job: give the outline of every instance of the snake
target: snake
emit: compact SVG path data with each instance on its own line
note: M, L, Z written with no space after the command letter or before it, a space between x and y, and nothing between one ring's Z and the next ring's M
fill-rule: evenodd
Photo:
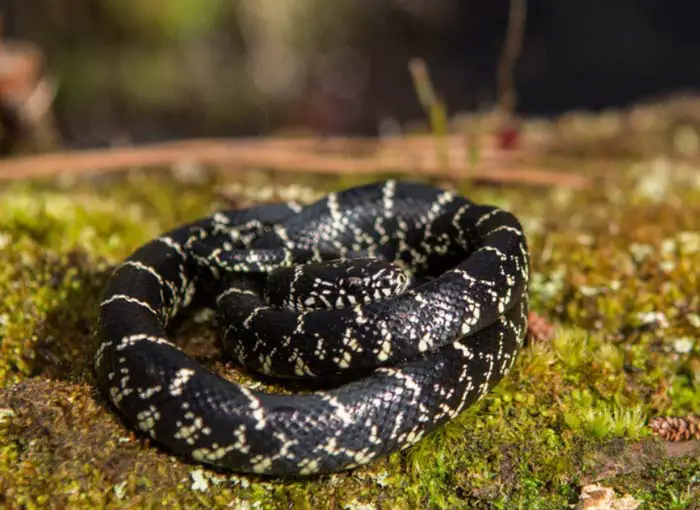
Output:
M97 384L125 423L170 453L196 463L243 473L279 476L302 476L349 470L407 448L457 417L507 376L527 336L529 254L523 227L514 214L494 205L478 204L455 191L416 180L391 179L339 189L311 203L272 202L218 211L167 231L142 245L112 270L100 299L96 333L99 340L94 359ZM187 311L203 308L213 311L221 347L239 371L275 384L252 384L222 377L187 354L169 336ZM284 389L296 384L301 390Z

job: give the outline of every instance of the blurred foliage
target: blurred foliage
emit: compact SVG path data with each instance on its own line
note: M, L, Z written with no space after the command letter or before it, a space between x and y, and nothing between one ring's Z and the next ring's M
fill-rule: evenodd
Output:
M104 0L104 7L105 11L114 24L133 36L145 41L166 42L176 43L181 40L204 35L213 30L217 29L222 16L226 15L227 8L234 3L223 0L179 0L175 2L166 0L154 0L147 2L136 0Z
M47 72L59 78L59 88L55 105L61 128L67 140L86 144L192 136L267 133L271 126L324 125L336 117L335 95L359 105L368 80L365 57L351 46L360 4L344 1L331 4L317 0L204 0L152 1L122 0L55 2L44 0L32 4L11 0L0 3L8 36L35 41L46 54Z

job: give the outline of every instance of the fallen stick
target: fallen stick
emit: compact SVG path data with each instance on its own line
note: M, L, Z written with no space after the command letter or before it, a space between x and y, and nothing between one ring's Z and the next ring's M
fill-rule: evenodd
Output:
M135 146L69 151L11 158L0 161L0 181L41 178L59 175L78 175L92 173L125 171L136 168L171 166L180 163L190 163L220 167L222 171L229 169L264 169L280 171L326 174L354 174L391 173L438 177L473 179L492 182L568 187L578 189L586 187L591 183L585 176L547 171L529 165L519 169L518 153L499 155L497 151L487 149L480 151L478 164L470 164L466 157L451 157L448 168L438 162L436 153L424 139L404 144L403 148L395 141L386 143L382 141L359 151L362 155L344 154L339 151L344 144L337 140L281 139L196 140L196 139ZM338 153L322 149L330 147L337 148ZM346 139L350 146L359 141ZM462 139L462 154L466 154Z

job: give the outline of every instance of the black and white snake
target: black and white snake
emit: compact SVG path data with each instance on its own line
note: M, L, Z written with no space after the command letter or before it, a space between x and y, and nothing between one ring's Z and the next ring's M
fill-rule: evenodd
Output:
M526 333L529 256L521 225L512 214L495 207L476 204L452 192L417 183L392 180L333 193L311 205L271 204L220 213L170 231L144 245L114 270L101 302L98 329L101 343L94 359L98 383L128 422L174 452L202 462L244 472L284 475L330 472L352 468L416 443L427 433L457 415L502 379L512 365ZM165 327L174 316L194 303L215 306L224 348L246 370L279 377L337 381L332 388L291 395L256 391L219 377L192 359L167 339Z

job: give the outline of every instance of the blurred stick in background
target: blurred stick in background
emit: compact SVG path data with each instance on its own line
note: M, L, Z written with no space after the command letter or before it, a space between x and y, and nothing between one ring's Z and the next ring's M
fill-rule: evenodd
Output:
M516 63L521 53L525 31L527 9L526 0L510 0L509 17L502 50L497 69L498 103L496 119L500 136L501 148L510 149L519 144L520 135L516 114L517 95L514 80L514 71Z
M515 65L521 53L525 31L527 9L526 0L511 0L510 5L508 24L501 55L498 65L497 78L498 84L499 108L505 116L510 117L515 114L517 99L514 82L514 71Z
M137 146L62 152L0 160L0 181L18 179L124 171L136 168L165 167L186 163L220 167L222 171L256 169L324 174L374 175L388 173L515 184L584 188L590 184L590 179L584 176L551 171L537 166L537 151L501 151L493 147L483 147L479 165L469 164L463 153L465 149L461 135L451 135L444 138L448 150L455 154L449 167L445 168L435 153L433 136L404 137L379 141L369 138L280 138L213 140L186 140Z
M414 58L409 63L409 70L412 77L419 102L428 116L432 134L435 136L436 147L438 158L446 170L449 166L449 154L446 145L445 139L448 134L449 124L446 105L442 99L438 98L431 80L425 61L419 58Z

